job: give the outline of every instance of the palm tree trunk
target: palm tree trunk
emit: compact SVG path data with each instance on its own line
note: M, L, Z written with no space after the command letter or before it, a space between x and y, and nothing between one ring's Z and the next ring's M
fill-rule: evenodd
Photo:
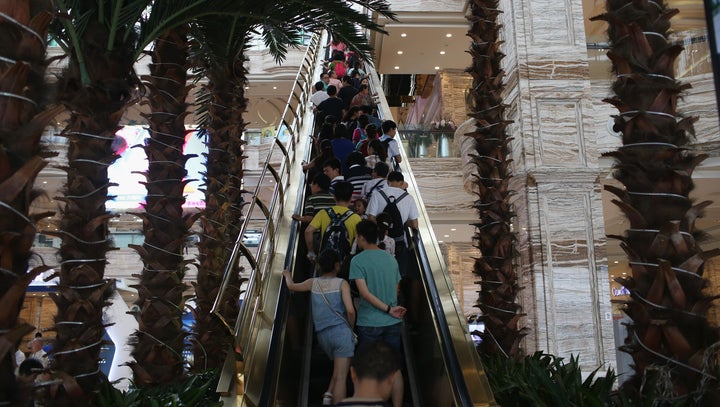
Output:
M707 350L719 340L717 328L709 326L706 313L713 299L702 293L708 281L703 278L704 261L718 254L718 249L706 253L696 244L701 232L694 228L694 222L708 202L694 205L688 197L694 187L691 177L693 170L705 157L688 150L694 118L682 117L677 111L678 95L691 86L678 82L674 77L674 61L683 48L667 42L671 19L678 11L666 7L665 2L612 0L607 2L607 13L594 18L608 21L611 49L608 54L618 78L612 86L615 96L605 100L618 108L619 114L615 118L615 130L622 133L622 148L605 155L615 158L614 177L624 184L624 188L605 188L618 197L613 202L629 217L630 227L623 236L617 236L629 259L632 277L615 279L631 291L631 298L625 305L625 313L632 319L624 346L619 349L633 355L635 374L624 386L627 391L639 398L667 399L679 396L694 405L700 405L705 385L717 387L717 377L708 376L706 363L717 358ZM703 405L717 405L720 401L706 398Z
M145 241L142 246L131 246L139 253L144 265L138 286L139 330L136 334L133 355L136 362L131 364L134 374L134 383L141 387L172 382L183 376L183 351L185 334L182 323L184 303L183 292L187 287L183 282L187 264L183 254L190 227L198 215L184 214L182 206L185 202L183 191L186 181L185 162L191 157L183 154L183 147L187 136L184 120L188 113L186 101L190 88L187 84L188 42L185 27L170 31L156 40L149 76L143 78L149 93L148 97L151 113L147 115L150 125L151 136L144 148L148 158L149 166L145 174L147 194L144 213L137 214L143 219Z
M504 73L500 63L504 56L500 51L498 16L498 0L474 0L469 2L471 27L468 33L472 40L470 52L473 60L473 65L465 70L474 77L468 100L471 117L476 118L476 126L474 131L465 135L475 139L475 154L471 155L472 162L478 167L475 182L478 198L474 205L479 215L474 240L482 255L475 263L473 272L481 277L481 289L478 301L485 327L479 351L485 355L503 355L514 358L522 356L520 342L526 331L519 328L520 308L516 301L518 291L517 276L513 263L516 253L514 245L516 238L511 229L511 221L514 216L509 201L512 192L509 188L511 173L508 145L510 141L504 129L510 122L504 119L505 106L502 98Z
M206 106L210 120L206 129L208 136L208 153L205 186L206 205L205 214L201 219L203 231L199 245L200 259L196 288L196 316L194 356L194 369L221 368L232 342L231 334L210 312L227 265L230 253L242 223L244 202L241 189L243 173L243 133L245 126L243 115L247 108L247 101L244 96L247 79L247 71L243 65L245 59L242 53L236 60L223 67L208 70L208 82L204 90L210 99ZM239 313L240 270L236 269L232 273L229 288L224 297L222 314L232 327Z
M104 49L109 33L103 26L90 22L83 48L87 70L90 74L90 84L82 83L80 65L73 52L68 66L59 81L59 99L70 112L70 120L61 134L69 139L67 173L67 182L63 197L57 199L66 203L57 234L62 240L60 251L61 262L60 279L57 292L51 295L59 310L55 320L57 336L52 353L53 368L68 374L68 382L55 393L54 405L61 406L88 403L104 378L98 367L99 353L105 329L103 310L114 290L114 281L105 278L106 255L113 247L108 228L108 220L114 216L106 210L109 186L108 167L118 158L116 151L122 144L115 134L120 127L119 122L128 105L134 102L134 96L140 85L133 68L134 60L131 49L116 47L112 52ZM79 389L75 388L73 381L80 385ZM120 42L123 33L117 35Z
M52 18L49 1L9 0L0 2L0 37L4 45L0 48L0 237L0 335L0 342L9 346L0 347L0 403L9 405L21 402L20 386L14 381L14 353L23 336L35 329L24 321L17 319L24 302L26 287L45 268L35 268L29 271L29 262L36 232L36 220L53 214L30 214L30 206L40 192L33 189L36 176L47 163L46 158L53 155L41 148L40 139L44 129L57 110L45 110L48 89L45 80L45 65L47 31Z

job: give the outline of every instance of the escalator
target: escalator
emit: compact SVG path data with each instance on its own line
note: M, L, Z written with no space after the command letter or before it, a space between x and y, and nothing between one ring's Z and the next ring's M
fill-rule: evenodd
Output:
M237 339L234 351L229 353L218 388L226 406L318 406L329 381L332 364L313 343L313 337L308 308L309 297L290 293L284 285L281 274L283 269L302 270L302 253L298 254L301 236L300 225L289 216L293 213L300 213L305 195L305 181L300 162L310 158L312 113L305 103L320 64L319 57L324 39L314 38L278 128L282 128L291 135L286 143L276 142L268 156L281 155L280 162L272 166L270 158L263 174L273 180L274 190L267 201L253 200L250 209L255 205L266 216L263 237L254 254L237 239L233 260L242 255L249 258L251 271L238 322L232 327ZM420 215L418 230L411 233L414 250L410 260L420 271L422 289L412 326L404 323L403 342L405 353L406 406L491 406L495 403L460 306L455 295L416 183L403 152L403 159L400 167L409 185L408 191L416 198ZM380 118L391 118L382 90L375 88L381 102L378 109ZM373 69L369 69L372 83L380 83ZM222 291L216 303L222 302Z

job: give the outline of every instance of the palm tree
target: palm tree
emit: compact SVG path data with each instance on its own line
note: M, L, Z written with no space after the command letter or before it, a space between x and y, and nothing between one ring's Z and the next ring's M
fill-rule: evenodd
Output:
M19 389L13 374L14 351L25 334L31 332L35 328L17 319L24 300L27 285L46 267L36 267L29 271L29 261L36 232L36 220L53 214L30 214L30 205L41 192L34 189L35 178L52 154L42 148L40 138L46 126L56 113L58 109L46 109L48 88L45 80L47 31L52 18L50 1L9 0L0 2L0 10L3 14L0 20L0 133L0 321L0 342L7 345L0 347L0 403L4 405L19 403Z
M470 2L470 17L471 27L468 33L472 40L470 52L474 64L465 70L473 76L473 83L468 97L469 115L476 120L476 130L466 135L475 139L475 153L471 155L472 161L477 167L476 183L478 199L474 204L481 219L475 224L476 230L474 239L482 255L475 261L474 272L481 277L478 305L482 312L481 320L486 324L479 351L485 355L501 355L516 359L522 356L520 342L526 334L526 330L519 327L519 320L523 315L516 300L519 289L513 260L516 256L515 242L516 238L511 229L511 222L514 215L510 202L511 161L508 146L511 140L505 130L510 121L505 120L504 113L506 107L503 103L504 73L500 62L504 56L500 50L498 15L498 0L475 0Z
M136 386L143 387L157 383L169 383L184 375L183 355L185 334L182 322L184 303L183 291L187 288L183 281L187 265L183 253L190 228L198 215L183 212L185 178L187 174L185 163L191 157L182 153L186 135L185 118L188 114L186 101L190 88L188 84L188 51L187 26L183 25L168 31L156 39L150 66L150 74L142 78L148 91L147 100L151 110L146 116L149 122L150 137L144 147L148 160L148 169L145 173L147 194L143 212L137 214L143 221L144 242L142 246L132 246L139 254L144 264L138 285L139 329L136 334L133 355L135 362L130 363ZM172 2L155 2L153 11L162 6L171 6Z
M606 155L615 159L613 176L623 184L624 188L606 187L618 198L613 201L629 219L630 227L623 236L617 236L628 257L632 272L631 277L615 279L630 290L631 298L625 305L625 313L632 319L623 350L633 356L635 374L625 385L625 390L639 399L655 392L661 403L680 402L695 405L715 405L719 403L716 372L709 372L709 366L715 363L716 351L711 350L719 339L718 330L708 323L707 311L714 299L702 292L708 283L703 277L705 261L718 254L719 250L703 251L696 242L703 234L693 226L709 202L695 204L688 198L693 186L692 171L707 156L694 154L688 147L691 140L693 118L680 115L676 109L679 94L691 86L677 82L674 76L674 62L683 47L667 42L671 19L679 10L668 8L664 2L610 0L607 4L607 13L594 18L607 21L611 48L608 54L618 78L612 86L615 96L605 100L618 109L614 129L622 133L622 147ZM706 392L711 386L716 392Z
M240 270L233 270L228 281L229 290L223 294L218 292L229 256L229 250L236 238L243 218L242 209L244 202L241 187L243 170L242 135L245 125L242 117L248 105L244 94L247 77L244 54L254 29L260 31L266 45L279 63L285 57L289 46L299 43L302 31L318 32L326 28L362 53L369 51L367 41L358 28L382 31L367 15L352 9L351 4L358 5L390 18L394 17L385 1L369 0L347 2L325 1L313 1L246 2L238 5L246 14L197 20L198 66L209 81L202 89L198 97L201 115L200 126L208 137L208 150L205 179L206 210L202 220L203 230L199 245L199 266L195 300L194 355L196 369L221 367L232 339L224 325L209 313L218 294L223 296L223 309L219 311L231 327L239 313Z
M53 26L52 34L68 56L68 65L59 80L59 101L70 111L70 119L62 134L69 139L66 192L62 200L65 206L57 235L63 240L60 250L62 262L58 292L53 298L59 308L56 320L57 337L53 352L53 367L65 373L66 382L55 391L55 406L89 402L102 379L98 367L99 352L105 327L102 311L114 289L114 282L104 277L107 251L112 250L107 221L114 216L106 210L109 182L107 168L116 158L117 139L115 133L119 128L119 122L127 107L138 101L142 85L134 70L134 64L147 45L170 28L185 23L192 17L210 11L202 7L205 0L181 0L173 2L173 10L147 14L152 0L90 2L79 0L56 0L55 4L60 15ZM146 361L156 360L157 349L140 349L135 355L146 356ZM158 306L146 306L148 316L157 310ZM160 359L166 357L167 348L163 345ZM163 360L176 370L174 363ZM182 266L174 268L182 274ZM164 299L178 299L170 295Z
M244 96L247 79L244 54L250 34L248 18L231 16L197 20L196 42L202 45L203 52L198 64L207 80L198 93L196 101L200 107L201 115L199 126L207 137L208 148L204 187L206 208L201 219L202 233L198 246L199 252L198 277L195 285L195 325L193 329L194 371L221 367L232 340L226 328L210 311L217 296L233 243L238 235L243 218L242 207L244 202L241 187L243 172L242 136L245 126L243 115L247 107L247 100ZM232 327L239 311L240 279L240 270L236 268L229 277L228 290L221 313Z

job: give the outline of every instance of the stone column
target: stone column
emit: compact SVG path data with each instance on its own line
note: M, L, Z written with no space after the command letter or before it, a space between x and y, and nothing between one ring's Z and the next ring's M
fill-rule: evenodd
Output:
M515 204L517 215L514 225L519 241L523 310L527 315L523 324L531 330L524 343L527 353L542 350L562 357L579 356L584 371L615 364L615 355L601 196L599 157L593 117L593 107L584 31L581 0L505 0L501 2L507 87L508 118L515 121L509 130L514 139L513 144Z

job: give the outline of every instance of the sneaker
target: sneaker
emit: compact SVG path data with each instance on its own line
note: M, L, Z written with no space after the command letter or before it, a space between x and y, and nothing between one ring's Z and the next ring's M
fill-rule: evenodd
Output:
M322 399L322 405L333 405L333 397L332 393L328 392L325 392Z

